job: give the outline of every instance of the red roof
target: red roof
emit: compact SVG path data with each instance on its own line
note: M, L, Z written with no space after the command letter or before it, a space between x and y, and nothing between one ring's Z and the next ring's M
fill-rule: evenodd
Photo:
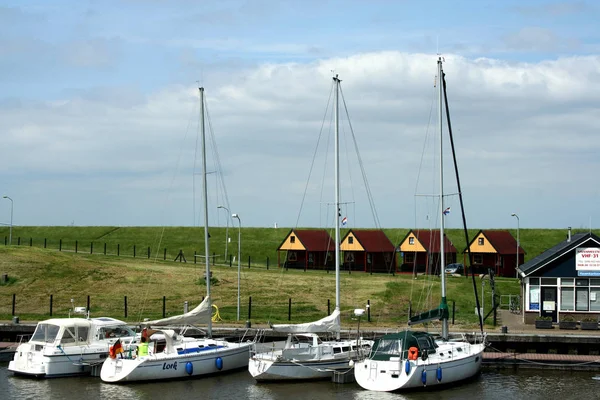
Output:
M351 230L346 234L345 238L352 233L364 249L365 251L370 252L395 252L395 247L389 239L382 230Z
M322 229L316 230L302 230L292 229L292 231L286 236L286 240L291 234L295 234L298 239L303 244L307 251L331 251L335 248L334 241L326 230Z
M414 231L410 230L427 251L431 253L440 253L440 230L420 230ZM446 234L444 234L444 253L456 253L457 251L454 245L448 238Z
M514 255L517 245L515 238L508 231L500 230L481 230L480 232L485 236L490 244L496 249L497 253L503 255L505 254ZM524 250L519 246L519 254L525 254ZM479 236L479 233L475 236Z

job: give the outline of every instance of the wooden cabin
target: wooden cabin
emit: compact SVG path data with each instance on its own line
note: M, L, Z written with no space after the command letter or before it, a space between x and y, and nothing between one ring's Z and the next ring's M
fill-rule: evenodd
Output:
M565 240L518 267L517 271L521 282L523 322L533 325L538 317L550 317L554 323L569 319L580 322L581 328L598 330L600 317L600 237L592 233L586 232L572 234L569 228Z
M517 243L513 236L508 231L494 230L480 230L473 240L469 243L469 247L472 257L472 270L476 273L487 273L490 268L493 270L496 276L509 277L516 277L517 253L518 251L518 265L523 264L524 260L525 252L520 246L517 250ZM466 261L466 248L464 252ZM465 262L465 265L469 264Z
M440 274L442 269L440 266L440 230L410 230L399 246L400 252L402 253L403 261L400 267L401 272L423 273L430 274ZM445 266L456 261L457 249L444 233L444 242Z
M395 247L382 230L357 230L351 229L343 238L340 245L340 249L343 253L343 262L342 266L343 270L351 271L376 272L396 272Z
M328 269L334 267L335 248L334 241L326 230L322 229L292 229L285 238L283 242L278 248L278 266L281 267L281 255L283 252L284 268L313 269Z

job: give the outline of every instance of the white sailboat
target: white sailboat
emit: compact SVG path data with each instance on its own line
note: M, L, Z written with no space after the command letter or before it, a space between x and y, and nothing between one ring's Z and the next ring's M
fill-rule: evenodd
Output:
M481 340L471 344L464 336L458 340L449 340L448 323L448 307L446 297L444 247L444 219L442 215L444 210L443 161L442 139L444 84L442 61L438 58L439 114L440 152L440 190L439 194L440 230L441 293L441 303L438 308L412 318L409 324L438 320L442 320L442 333L441 338L430 333L407 330L402 332L388 334L376 340L369 356L363 360L355 363L354 372L357 383L365 389L375 391L391 391L452 383L473 377L480 371L485 343L485 334L481 334Z
M205 129L204 90L201 86L200 93L203 176L204 227L206 273L206 296L202 303L188 313L154 321L144 322L145 326L169 326L205 322L208 328L206 338L190 338L176 333L171 329L161 329L149 336L148 354L134 357L109 357L103 364L100 376L103 381L113 383L122 382L177 379L220 373L247 367L251 342L232 343L225 340L212 338L212 322L211 318L212 306L210 292L210 276L208 220L208 210Z
M56 318L40 321L29 341L21 344L17 347L13 360L9 362L8 370L17 375L39 378L47 378L85 375L89 375L93 366L102 364L109 354L109 349L118 339L126 350L136 339L136 334L122 321L107 317L96 318Z
M317 321L303 324L280 324L271 326L274 332L289 333L283 348L259 352L255 346L247 368L256 381L294 381L331 378L336 370L349 370L352 361L360 355L363 349L368 352L373 341L357 340L340 340L340 214L336 211L335 237L336 306L334 312L329 316ZM339 155L339 90L340 81L337 75L333 79L335 87L334 111L335 115L335 137L334 141L335 153L335 210L339 210L340 202ZM324 341L317 335L320 333L335 334L336 340Z

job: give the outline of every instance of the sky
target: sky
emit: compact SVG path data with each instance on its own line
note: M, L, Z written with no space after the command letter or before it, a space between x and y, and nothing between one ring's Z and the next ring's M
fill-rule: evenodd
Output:
M242 226L263 227L330 226L334 221L332 95L332 74L340 76L340 176L341 212L351 228L411 228L439 224L439 191L437 159L437 58L443 57L452 126L467 221L470 228L594 228L600 226L600 187L592 178L600 168L600 5L591 1L426 1L356 0L334 1L208 0L36 1L0 1L0 192L13 200L0 198L0 224L9 224L12 205L14 225L198 226L203 225L201 139L199 132L199 85L205 88L207 112L207 183L210 225L238 224L226 215L237 212ZM460 227L459 201L447 141L444 145L444 201L452 212L444 217L448 228Z

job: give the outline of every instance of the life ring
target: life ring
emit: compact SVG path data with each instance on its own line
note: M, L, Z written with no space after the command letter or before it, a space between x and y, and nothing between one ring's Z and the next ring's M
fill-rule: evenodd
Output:
M417 360L418 356L418 348L416 347L410 347L408 351L408 359L411 360Z

